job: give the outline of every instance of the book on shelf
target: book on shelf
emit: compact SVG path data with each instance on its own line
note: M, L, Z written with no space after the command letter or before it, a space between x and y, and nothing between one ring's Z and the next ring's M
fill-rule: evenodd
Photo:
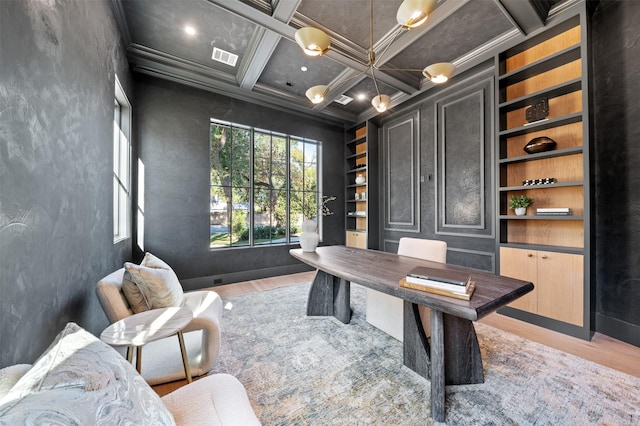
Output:
M562 207L564 208L537 208L536 211L536 215L572 215L572 212L570 208L566 208Z
M399 285L402 287L409 288L416 290L423 291L429 293L441 295L464 300L470 300L474 292L475 288L475 282L470 281L467 286L459 286L465 290L462 292L456 291L452 291L445 289L434 287L427 285L418 284L407 282L407 278L400 279Z

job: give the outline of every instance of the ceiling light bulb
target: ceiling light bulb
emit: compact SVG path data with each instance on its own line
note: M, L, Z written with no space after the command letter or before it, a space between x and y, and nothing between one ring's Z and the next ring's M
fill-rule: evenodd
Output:
M372 105L378 112L382 112L386 111L390 103L390 97L387 95L379 95L375 97L374 97L372 101Z
M437 63L430 65L423 69L422 74L429 79L434 83L438 84L446 82L453 74L455 70L455 65L449 63L443 62L441 63Z
M405 28L413 28L422 24L426 21L429 14L434 8L436 0L404 0L398 9L396 17L398 23Z
M187 34L192 36L196 34L196 31L194 27L190 26L186 26L184 29L184 30Z
M328 86L324 85L317 85L308 89L305 94L310 101L315 104L321 103L325 98L328 91Z
M302 66L301 69L302 72L306 72L308 70L306 66Z
M297 30L295 34L295 39L297 43L308 56L318 56L326 53L330 45L330 40L328 36L324 31L311 27L304 27Z

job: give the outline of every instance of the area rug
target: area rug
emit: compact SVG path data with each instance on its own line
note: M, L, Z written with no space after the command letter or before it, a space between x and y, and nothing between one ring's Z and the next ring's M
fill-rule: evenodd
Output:
M308 283L240 296L225 298L222 325L223 334L221 354L213 372L225 372L236 376L244 385L257 415L264 425L422 425L436 424L430 419L430 382L403 366L401 343L367 323L365 319L365 289L352 285L351 304L353 312L352 322L347 326L334 319L305 316ZM475 323L482 355L486 383L476 385L446 386L446 423L454 425L640 425L640 379L527 340L480 323Z

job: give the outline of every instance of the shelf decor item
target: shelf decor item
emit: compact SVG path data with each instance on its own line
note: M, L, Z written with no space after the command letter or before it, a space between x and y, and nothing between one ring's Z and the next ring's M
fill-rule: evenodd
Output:
M531 107L527 108L525 112L526 116L526 119L529 123L542 120L546 118L549 114L548 97L541 97L534 100L532 103Z
M517 216L522 216L526 213L526 208L533 205L533 200L525 195L520 195L516 196L512 196L509 201L509 208L515 211Z
M363 174L358 174L355 179L355 183L358 184L364 184L366 180Z
M526 153L531 154L548 151L555 149L557 143L553 139L543 136L541 137L537 137L528 142L523 149Z

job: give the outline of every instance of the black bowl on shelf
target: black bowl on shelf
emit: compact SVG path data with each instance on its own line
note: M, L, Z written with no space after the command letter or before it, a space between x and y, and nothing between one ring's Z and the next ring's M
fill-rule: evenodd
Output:
M544 136L538 137L533 139L525 145L524 150L526 153L531 154L543 152L555 149L557 143L550 138Z

